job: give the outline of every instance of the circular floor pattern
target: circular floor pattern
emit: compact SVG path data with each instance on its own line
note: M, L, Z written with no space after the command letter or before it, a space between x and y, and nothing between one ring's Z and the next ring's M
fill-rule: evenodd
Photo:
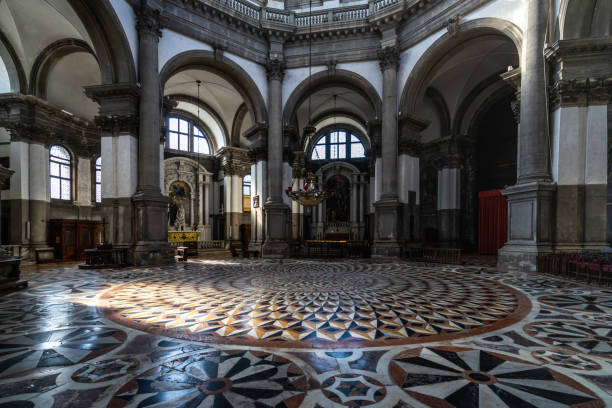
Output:
M107 353L121 345L125 341L126 335L123 331L117 329L105 327L83 327L77 328L62 329L30 333L0 341L0 375L4 376L41 368L70 366L78 363L82 363Z
M105 293L102 300L110 318L132 327L179 338L211 342L283 347L356 347L419 343L462 337L495 330L517 322L529 312L530 302L522 293L505 285L468 274L443 271L437 268L412 266L405 264L364 264L348 262L312 262L302 261L272 262L261 261L249 263L217 264L187 263L183 269L177 267L154 271L146 278L119 286Z
M612 358L612 327L608 325L596 325L579 322L549 321L529 323L524 328L525 332L538 340L543 341L554 346L564 347L567 349L584 354L597 355L608 358Z
M150 369L132 379L116 392L109 405L113 407L135 407L142 408L153 406L184 407L298 407L303 400L308 387L306 377L299 367L285 358L266 352L228 350L209 352L171 360Z
M538 301L547 305L576 311L585 312L603 313L608 314L612 313L612 296L572 295L574 294L560 294L539 297Z
M575 407L580 406L596 408L604 406L603 402L585 387L558 372L514 358L495 353L472 349L453 347L410 349L394 357L389 367L391 376L394 382L412 397L430 407L493 407L497 408L512 407Z

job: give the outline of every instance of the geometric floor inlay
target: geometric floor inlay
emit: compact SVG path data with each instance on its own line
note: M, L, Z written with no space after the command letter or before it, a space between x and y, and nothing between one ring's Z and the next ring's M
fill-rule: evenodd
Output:
M288 262L272 264L260 263L234 265L188 264L181 273L152 272L145 280L133 282L110 291L105 297L112 319L145 330L185 339L216 342L284 347L354 347L417 343L455 338L497 329L516 322L529 311L529 301L523 294L507 286L472 274L444 271L436 268L418 267L407 268L400 264L379 264L300 262Z
M500 407L595 407L602 406L601 401L584 387L557 372L513 358L483 351L453 347L432 349L424 348L402 353L394 358L390 366L391 374L396 384L401 387L411 396L429 406L436 407L476 407L481 406Z
M73 266L23 271L30 287L0 294L0 408L173 408L177 407L330 408L355 407L382 408L462 407L597 408L612 405L612 289L530 272L504 271L476 266L419 264L397 260L227 260L197 260L165 266L127 268L118 270L80 270Z

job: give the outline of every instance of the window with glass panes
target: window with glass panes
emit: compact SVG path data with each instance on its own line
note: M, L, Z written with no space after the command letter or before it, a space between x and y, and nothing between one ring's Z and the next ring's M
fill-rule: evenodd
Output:
M99 203L101 203L102 199L101 182L101 167L102 163L101 161L101 157L98 157L95 162L95 201Z
M247 212L251 210L250 202L251 198L251 186L252 182L251 175L246 174L243 178L243 211L247 211Z
M339 160L348 159L365 158L365 147L359 138L355 135L348 131L342 130L334 130L318 139L313 148L311 155L311 160Z
M208 140L204 134L195 126L193 126L193 151L197 153L210 154L210 148Z
M168 148L183 151L191 151L203 154L211 154L211 150L209 141L206 135L196 126L190 121L180 117L170 117L168 125Z
M72 174L71 157L67 150L60 146L51 146L49 155L50 161L50 196L52 199L71 200L72 196L72 191L71 179Z

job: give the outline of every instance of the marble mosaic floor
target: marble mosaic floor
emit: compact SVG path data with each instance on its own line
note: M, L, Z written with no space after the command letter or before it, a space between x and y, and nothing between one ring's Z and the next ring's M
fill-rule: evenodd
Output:
M347 407L604 407L612 404L612 290L528 273L504 273L482 267L433 266L371 261L196 261L172 266L111 271L80 271L73 266L28 272L29 289L0 296L0 407Z

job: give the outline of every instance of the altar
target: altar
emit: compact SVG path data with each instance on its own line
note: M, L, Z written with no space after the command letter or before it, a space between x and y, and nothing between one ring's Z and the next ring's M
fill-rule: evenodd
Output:
M198 244L200 232L196 231L168 231L168 241L172 247L176 248L181 247L185 247L186 249L187 255L197 255L198 251Z

